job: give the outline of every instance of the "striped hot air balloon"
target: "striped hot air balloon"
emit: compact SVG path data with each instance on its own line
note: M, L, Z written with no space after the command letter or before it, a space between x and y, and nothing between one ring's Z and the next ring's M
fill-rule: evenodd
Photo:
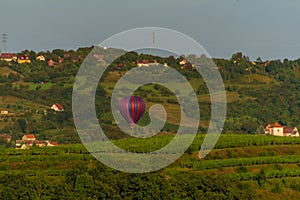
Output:
M123 98L120 102L120 110L121 114L131 127L132 129L142 116L144 113L146 106L146 105L142 98L141 98L137 96L130 96Z

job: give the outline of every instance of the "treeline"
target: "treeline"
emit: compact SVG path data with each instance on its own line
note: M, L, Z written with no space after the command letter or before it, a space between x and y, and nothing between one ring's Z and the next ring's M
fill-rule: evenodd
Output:
M78 165L72 169L62 174L51 176L35 171L35 173L28 175L24 173L4 173L0 175L0 194L2 199L95 199L179 199L183 198L194 199L253 199L255 195L255 190L248 184L230 181L230 179L218 177L209 177L193 175L186 176L181 176L175 179L166 177L160 172L144 174L128 174L115 171L93 161L89 161L86 165ZM242 186L243 190L240 189Z

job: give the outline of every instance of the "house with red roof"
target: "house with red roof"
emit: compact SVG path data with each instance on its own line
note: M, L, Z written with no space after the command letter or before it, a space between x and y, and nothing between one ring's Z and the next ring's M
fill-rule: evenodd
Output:
M8 53L2 53L0 56L0 60L2 60L8 62L17 61L17 55L16 54Z
M267 135L282 136L299 137L299 132L297 128L297 127L282 126L280 123L276 122L273 124L268 124L265 129L265 134Z
M47 146L58 146L58 143L53 141L50 141L46 140L45 142Z
M117 66L119 69L123 68L124 66L124 64L122 63L118 63Z
M22 138L22 140L16 140L16 149L27 149L33 146L41 147L48 146L58 146L58 143L53 141L46 140L42 140L42 141L36 139L36 137L32 134L25 134Z
M55 111L59 112L64 111L64 109L61 104L57 103L56 103L52 105L51 108L52 109Z
M50 59L48 62L48 66L55 66L57 64L54 60Z
M22 141L35 141L36 139L35 135L33 134L26 134L22 137Z
M31 61L29 57L30 56L25 55L23 56L18 57L17 63L18 62L19 64L30 63L31 63Z

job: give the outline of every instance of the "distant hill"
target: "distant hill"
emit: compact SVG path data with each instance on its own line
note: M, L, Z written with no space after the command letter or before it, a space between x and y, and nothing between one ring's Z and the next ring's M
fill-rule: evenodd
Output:
M55 49L51 52L41 52L25 51L21 54L30 53L31 63L19 64L15 62L8 63L0 61L0 96L10 98L22 99L26 106L12 103L16 107L26 107L31 104L33 109L25 115L17 117L7 116L5 120L0 121L0 132L12 134L15 139L23 134L20 127L12 121L21 118L25 120L28 126L22 131L34 133L44 139L54 137L53 133L60 135L59 143L75 143L80 141L74 127L71 107L72 87L79 68L93 47L68 50ZM280 121L290 126L300 126L300 95L299 91L300 85L299 77L300 67L300 60L250 61L248 57L237 52L229 59L213 59L223 78L227 96L227 115L225 125L223 129L223 133L255 133L259 127L264 127L269 123ZM168 65L178 71L187 78L197 95L201 114L199 132L205 132L209 125L210 119L210 98L206 85L201 77L189 63L184 65L179 63L186 58L176 56L160 50L155 50L160 56L149 55L154 50L150 49L139 50L140 54L136 52L127 52L117 49L98 47L93 53L91 63L97 64L102 61L106 62L116 55L124 54L112 62L102 78L97 90L96 101L96 110L100 123L109 133L109 137L115 139L129 137L120 131L114 121L110 107L110 96L116 82L129 70L137 66L136 62L155 62ZM180 121L178 117L181 110L174 94L166 88L151 84L138 89L135 94L143 97L148 106L147 110L154 104L159 103L165 106L169 116L163 130L165 132L176 132ZM64 112L45 115L36 112L36 110L44 110L55 103L60 103L65 108ZM37 55L43 55L45 61L34 60ZM149 123L146 113L142 120L144 125ZM8 105L7 101L3 108ZM197 58L190 56L193 60ZM47 132L52 133L47 136Z

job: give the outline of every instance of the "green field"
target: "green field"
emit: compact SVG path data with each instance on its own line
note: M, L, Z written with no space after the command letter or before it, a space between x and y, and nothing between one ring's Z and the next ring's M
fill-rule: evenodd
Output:
M152 188L151 184L159 180L162 188L167 184L169 190L183 189L190 186L183 186L181 181L188 177L189 183L209 185L206 181L210 180L212 185L219 181L224 184L228 181L235 190L237 200L248 196L248 199L297 199L300 194L300 138L277 137L257 135L226 134L221 136L214 149L203 159L198 159L198 152L205 135L198 134L189 149L183 156L168 167L155 172L134 175L136 180L144 181L145 175L148 182L144 187L145 191ZM42 178L44 182L40 185L32 188L32 199L37 197L33 195L40 195L42 200L47 193L59 186L65 186L65 190L58 194L63 195L77 195L78 184L96 183L97 187L88 186L81 188L83 194L92 188L108 198L115 196L121 198L126 198L118 184L124 181L110 178L123 177L128 183L127 190L133 195L141 195L147 198L147 194L140 194L140 190L136 190L136 186L130 186L132 177L127 174L113 170L97 161L80 143L76 145L64 145L56 147L32 148L28 150L4 149L0 150L0 175L6 182L0 180L0 195L8 195L5 189L10 186L20 187L16 184L12 184L16 177L21 177L28 184L34 184ZM165 135L146 139L129 139L113 141L118 146L136 153L141 153L161 148L172 139L174 135ZM190 198L190 194L183 191L176 191L177 197ZM216 190L214 194L221 195L222 191ZM197 178L203 182L192 182ZM71 174L74 182L70 182ZM94 194L93 199L98 195Z

